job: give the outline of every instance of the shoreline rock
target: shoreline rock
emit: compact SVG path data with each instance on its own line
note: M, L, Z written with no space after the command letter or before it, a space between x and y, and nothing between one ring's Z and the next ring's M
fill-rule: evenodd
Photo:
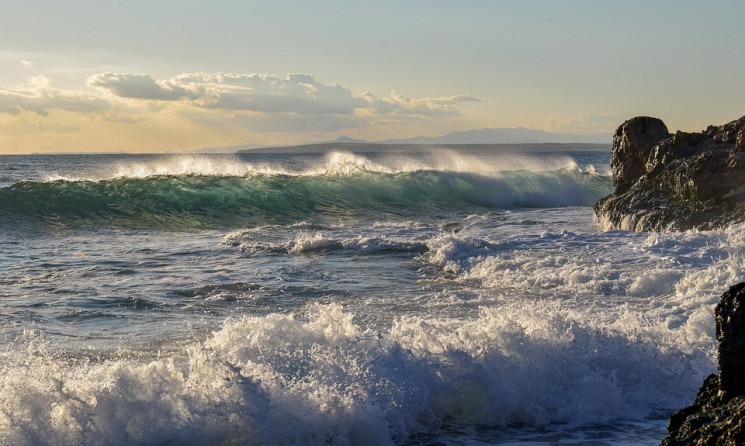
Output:
M615 192L595 203L594 209L597 221L605 230L618 229L638 231L661 230L713 229L745 220L745 117L720 126L710 126L701 133L678 132L671 135L662 120L651 117L637 117L624 122L614 134L611 163Z
M668 422L668 435L662 442L660 446L718 445L745 445L745 282L733 286L724 294L716 308L716 335L719 342L718 375L709 375L705 380L693 404L673 414Z

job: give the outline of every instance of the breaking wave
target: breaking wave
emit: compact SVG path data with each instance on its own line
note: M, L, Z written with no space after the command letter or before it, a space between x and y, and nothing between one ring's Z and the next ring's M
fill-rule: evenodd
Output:
M229 320L206 340L150 360L127 356L109 359L70 358L46 351L43 338L29 333L25 347L6 354L0 366L0 441L4 444L319 444L391 445L465 426L500 427L515 425L543 426L555 423L599 423L664 415L669 407L683 406L711 366L708 351L660 323L649 321L632 312L606 323L588 316L595 310L570 310L549 302L516 302L501 308L483 309L481 315L468 321L431 316L400 317L389 329L378 333L362 327L338 304L310 306L304 315L278 314Z
M0 207L5 212L0 219L0 226L39 224L70 228L194 229L251 226L354 217L409 216L435 211L464 212L480 209L511 209L521 207L537 208L591 205L611 190L611 178L591 172L582 172L575 165L552 170L504 170L492 174L431 170L387 172L364 165L346 165L311 174L264 173L241 175L207 175L186 170L178 175L118 176L102 180L58 179L47 181L21 181L0 190Z

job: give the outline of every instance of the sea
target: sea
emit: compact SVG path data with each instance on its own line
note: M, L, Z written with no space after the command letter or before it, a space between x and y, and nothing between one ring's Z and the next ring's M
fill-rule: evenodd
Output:
M0 156L0 445L656 445L665 435L668 416L692 402L705 376L717 370L713 307L729 286L745 279L745 225L709 231L638 233L600 227L591 206L613 190L609 152L564 151L532 152L490 150L412 149L383 153L306 153L47 155Z

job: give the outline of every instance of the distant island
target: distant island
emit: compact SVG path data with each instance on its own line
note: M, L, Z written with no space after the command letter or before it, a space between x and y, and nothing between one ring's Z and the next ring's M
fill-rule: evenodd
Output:
M414 137L406 139L392 139L371 141L342 136L333 141L311 142L281 146L240 145L226 147L213 147L194 150L200 152L233 153L323 153L336 150L360 152L385 152L422 151L446 148L452 150L480 150L510 152L527 151L611 151L612 134L580 135L557 133L521 127L516 128L487 128L453 132L435 137Z
M611 144L577 143L534 143L512 144L504 143L498 144L401 144L342 142L329 142L325 143L308 144L292 146L263 147L239 150L236 153L326 153L337 151L375 153L422 152L442 150L465 151L487 151L508 153L519 152L549 152L572 151L597 151L611 152Z

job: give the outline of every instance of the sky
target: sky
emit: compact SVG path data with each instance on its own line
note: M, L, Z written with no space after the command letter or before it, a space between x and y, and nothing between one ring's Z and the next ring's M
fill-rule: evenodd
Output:
M642 114L662 118L671 130L698 131L712 124L723 124L745 115L745 3L741 0L677 1L533 0L359 0L172 1L168 0L0 0L0 154L73 151L163 152L240 145L282 145L334 140L342 135L371 141L438 135L471 129L524 127L560 133L609 136L625 120Z

